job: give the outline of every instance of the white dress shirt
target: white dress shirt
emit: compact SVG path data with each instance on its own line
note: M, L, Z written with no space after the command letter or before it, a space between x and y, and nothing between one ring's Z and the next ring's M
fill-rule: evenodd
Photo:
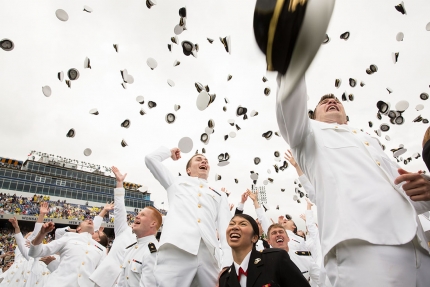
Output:
M154 235L150 235L137 239L137 243L132 246L127 248L124 256L123 269L125 280L125 287L151 287L156 286L156 283L154 275L154 267L157 253L152 250L150 246L152 243L158 251L158 241Z
M29 252L29 256L36 257L42 257L51 255L59 252L61 259L59 266L49 277L46 283L47 286L66 287L74 286L85 287L94 287L94 283L89 278L91 274L106 256L106 249L92 238L91 234L86 232L82 233L66 233L61 239L53 241L47 244L31 245Z
M241 264L234 262L234 264L236 271L236 275L239 276L239 268L242 268L245 273L247 270L252 250L245 256ZM242 274L239 282L241 287L246 287L247 280L247 276L246 276L243 274Z
M430 210L430 201L412 202L401 187L393 182L398 175L397 166L383 151L378 140L359 130L345 124L327 123L309 119L308 115L306 85L303 78L292 94L280 102L280 95L284 93L287 84L281 76L277 99L277 119L281 134L290 146L295 159L314 187L316 192L316 199L321 237L322 252L324 257L336 244L349 239L357 239L364 240L373 244L396 245L408 243L417 235L421 246L428 252L428 247L421 226L417 221L417 214Z
M145 162L148 168L154 176L166 190L169 203L169 211L164 221L163 230L160 240L160 247L164 244L169 243L196 256L200 245L200 241L202 238L210 252L221 267L231 266L233 260L231 250L227 243L225 231L227 229L231 216L226 194L212 190L207 180L201 178L186 176L173 177L169 170L161 162L171 157L171 151L165 147L160 147L159 149L145 157ZM218 241L216 231L219 230L219 234L220 244ZM221 244L222 256L219 253L219 247Z

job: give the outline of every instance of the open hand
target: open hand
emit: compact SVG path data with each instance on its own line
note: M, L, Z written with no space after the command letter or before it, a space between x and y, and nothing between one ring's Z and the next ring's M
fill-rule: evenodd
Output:
M12 217L14 218L10 218L9 221L15 229L18 229L19 227L18 222L16 218L17 217Z
M286 152L285 151L284 158L291 163L291 166L292 164L295 168L298 165L293 156L291 150L288 150L288 153Z
M39 213L45 215L47 215L49 212L49 206L48 202L43 202L40 204L40 208Z
M127 175L127 174L126 172L123 176L117 167L113 166L112 167L112 171L114 174L117 182L124 182L125 179Z

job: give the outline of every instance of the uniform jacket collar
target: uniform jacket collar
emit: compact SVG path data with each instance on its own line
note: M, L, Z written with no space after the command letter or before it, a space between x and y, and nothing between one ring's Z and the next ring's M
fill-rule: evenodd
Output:
M262 257L262 253L257 251L255 250L256 249L252 250L251 255L249 260L247 272L248 272L247 281L247 287L252 286L261 274L263 270L263 268L261 268L264 264ZM228 287L241 287L239 282L237 278L237 273L235 268L234 263L233 263L228 272L226 280L227 284Z

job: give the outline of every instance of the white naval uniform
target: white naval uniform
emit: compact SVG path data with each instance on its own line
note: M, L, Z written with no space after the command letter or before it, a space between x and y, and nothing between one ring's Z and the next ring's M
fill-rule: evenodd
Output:
M47 244L31 245L29 255L33 257L45 257L59 252L61 259L60 263L56 271L51 274L46 282L46 286L67 287L94 287L94 283L88 278L100 263L106 256L106 249L97 242L93 240L91 234L84 232L82 233L66 233L61 239L53 241Z
M313 260L310 255L300 255L304 252L302 251L288 251L290 258L293 262L299 269L308 282L311 280L317 284L317 286L323 286L324 282L321 282L320 275L320 268Z
M98 286L105 287L110 287L115 286L115 282L118 281L118 286L122 287L124 286L123 269L124 256L126 252L126 247L136 242L136 236L132 233L132 229L128 226L127 219L127 214L124 201L125 189L123 188L114 188L114 213L115 217L114 226L115 239L111 248L107 256L90 277L91 280L95 282Z
M207 180L195 177L185 176L173 177L169 170L161 162L171 156L171 151L163 146L145 157L145 163L154 176L166 190L169 202L169 212L164 221L163 231L161 236L156 268L157 285L163 287L175 286L176 281L183 286L190 286L195 278L201 286L215 286L221 267L231 266L233 261L231 250L227 243L225 234L231 215L225 193L212 190ZM160 260L173 248L177 248L197 257L202 248L207 248L208 252L201 251L211 255L206 259L202 258L200 263L194 269L184 265L180 251L174 253L179 255L168 260ZM219 233L220 241L217 240L217 229ZM222 256L218 252L222 249ZM200 241L204 242L203 246Z
M378 141L367 134L344 124L331 124L308 119L306 84L303 78L291 95L281 101L280 96L284 91L286 84L283 77L279 76L279 86L277 100L277 119L281 134L290 146L297 162L315 188L321 239L322 253L326 260L332 259L336 262L336 252L326 255L340 243L352 240L360 240L372 246L401 246L416 241L413 246L423 257L409 263L400 258L388 261L376 269L370 263L359 268L369 268L361 272L354 268L354 258L350 258L351 268L340 268L326 273L353 272L347 275L340 274L338 277L348 276L356 280L353 286L363 286L386 285L386 281L370 280L378 273L394 272L392 278L402 279L401 265L412 264L417 272L413 272L408 276L415 278L419 287L422 280L430 280L430 277L423 279L424 273L421 267L427 268L429 250L417 215L430 210L430 201L412 202L401 187L393 182L398 175L397 166L382 150ZM347 248L345 254L355 254ZM394 262L401 263L394 267ZM337 263L343 264L338 258ZM368 276L361 276L367 272Z
M140 238L138 238L136 243L127 248L124 256L123 269L126 287L151 287L156 286L156 282L154 274L154 267L156 260L158 246L158 242L154 234Z

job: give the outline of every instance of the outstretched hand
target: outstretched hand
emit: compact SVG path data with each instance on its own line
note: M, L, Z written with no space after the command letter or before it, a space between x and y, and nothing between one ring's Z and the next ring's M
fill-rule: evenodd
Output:
M278 217L278 223L281 224L284 222L284 216L282 215Z
M10 218L9 221L15 229L18 229L19 227L18 222L16 218L17 217L12 217L14 218Z
M181 153L179 148L172 148L171 151L171 158L175 161L181 158Z
M257 191L254 193L248 189L247 188L247 192L246 192L249 198L251 198L251 200L255 202L257 200L258 196L258 191Z
M290 164L294 166L294 167L298 166L298 165L293 156L291 150L289 150L283 155L285 155L284 157L286 160L290 162Z
M126 172L123 176L117 167L113 166L112 167L112 171L114 174L117 182L124 182L125 179L127 175L127 174Z
M49 206L48 202L42 202L40 205L39 213L45 215L47 215L49 212Z
M244 192L241 196L241 203L243 203L244 204L248 198L248 191Z
M396 185L405 182L402 187L405 192L410 198L411 200L416 201L430 201L430 182L426 179L419 173L411 173L404 170L400 168L398 171L400 175L396 178L394 182Z
M108 202L106 203L103 209L107 211L112 211L114 208L114 201L110 202L110 203Z
M304 220L306 223L306 218L305 214L300 214L300 218Z

